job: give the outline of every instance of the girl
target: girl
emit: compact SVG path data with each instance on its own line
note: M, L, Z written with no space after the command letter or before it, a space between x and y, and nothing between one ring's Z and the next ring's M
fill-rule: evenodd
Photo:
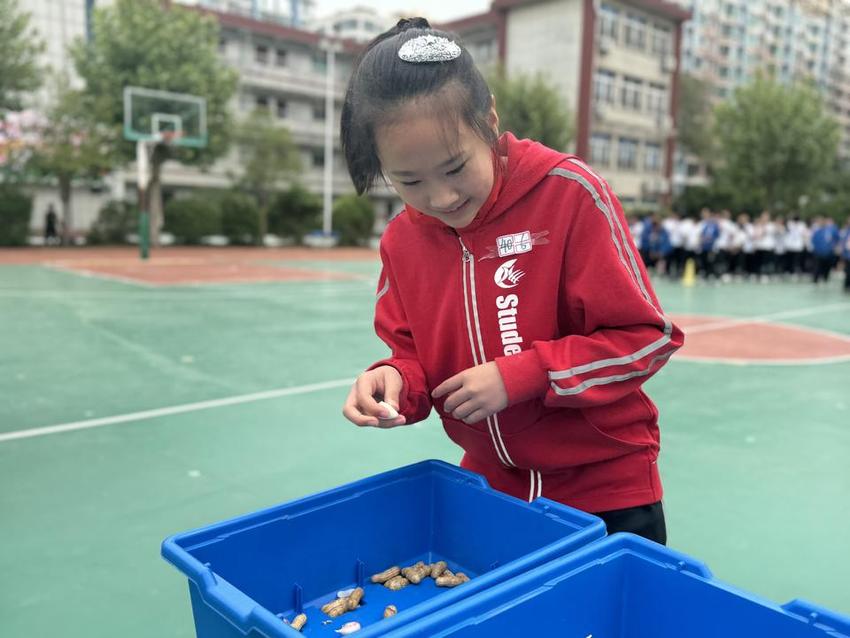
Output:
M604 181L580 160L507 133L499 137L494 99L468 52L446 33L431 29L425 19L403 20L370 43L352 73L341 115L342 148L357 192L362 194L383 174L406 203L405 210L389 224L381 241L382 270L376 300L375 330L393 351L390 358L377 362L356 380L342 413L358 426L391 427L420 421L436 408L450 437L466 451L461 466L484 475L493 487L529 501L541 495L602 516L610 532L631 531L663 543L666 539L657 460L659 448L658 411L639 387L682 345L682 333L663 314L629 234L620 205ZM399 412L397 418L378 403L381 399Z

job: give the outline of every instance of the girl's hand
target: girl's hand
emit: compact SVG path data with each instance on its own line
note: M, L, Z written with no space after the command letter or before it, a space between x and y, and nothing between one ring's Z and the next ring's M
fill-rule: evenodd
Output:
M379 405L378 401L382 400L399 410L399 396L403 387L403 380L397 369L391 366L380 366L359 376L355 382L344 404L343 415L350 421L359 426L366 426L388 428L405 424L405 417L401 415L393 419L383 417L389 416L386 409Z
M479 422L507 407L508 401L507 393L496 362L489 362L460 372L443 382L432 393L432 398L438 398L448 395L443 408L455 418L469 424Z

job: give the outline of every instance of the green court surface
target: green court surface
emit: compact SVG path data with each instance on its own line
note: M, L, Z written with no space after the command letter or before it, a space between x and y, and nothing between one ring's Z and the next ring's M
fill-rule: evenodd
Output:
M341 405L355 374L386 352L371 327L377 261L324 261L318 257L298 267L357 274L352 280L149 288L88 277L32 264L0 266L0 635L11 637L187 638L194 635L185 577L160 558L159 543L168 535L252 511L422 459L438 458L457 463L461 455L433 417L423 424L388 431L356 428L341 417ZM661 411L663 473L670 545L707 563L718 578L781 603L799 597L850 614L850 496L850 361L793 365L732 365L674 359L646 386ZM817 289L806 283L704 285L688 288L662 280L655 285L667 312L781 321L850 336L850 301L835 284Z

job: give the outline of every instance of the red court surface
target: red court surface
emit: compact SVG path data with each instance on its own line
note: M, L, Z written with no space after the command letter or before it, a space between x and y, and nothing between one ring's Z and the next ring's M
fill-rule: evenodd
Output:
M733 363L757 363L780 364L833 362L850 358L850 338L840 334L798 326L754 319L741 319L693 315L673 315L673 319L686 333L685 345L676 353L676 358Z
M363 278L358 274L350 272L302 267L290 263L277 265L281 262L338 261L374 261L378 258L374 250L353 248L316 251L304 248L277 248L271 249L186 247L153 249L149 260L140 260L137 248L108 248L62 249L25 249L0 252L0 264L39 264L84 275L150 286L187 285L243 282L352 280Z

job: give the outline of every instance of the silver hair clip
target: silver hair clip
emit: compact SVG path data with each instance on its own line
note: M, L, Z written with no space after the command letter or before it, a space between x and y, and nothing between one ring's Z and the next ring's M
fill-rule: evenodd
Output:
M461 48L454 42L444 37L431 35L423 35L407 41L399 48L398 57L407 62L418 63L441 62L453 60L461 56Z

